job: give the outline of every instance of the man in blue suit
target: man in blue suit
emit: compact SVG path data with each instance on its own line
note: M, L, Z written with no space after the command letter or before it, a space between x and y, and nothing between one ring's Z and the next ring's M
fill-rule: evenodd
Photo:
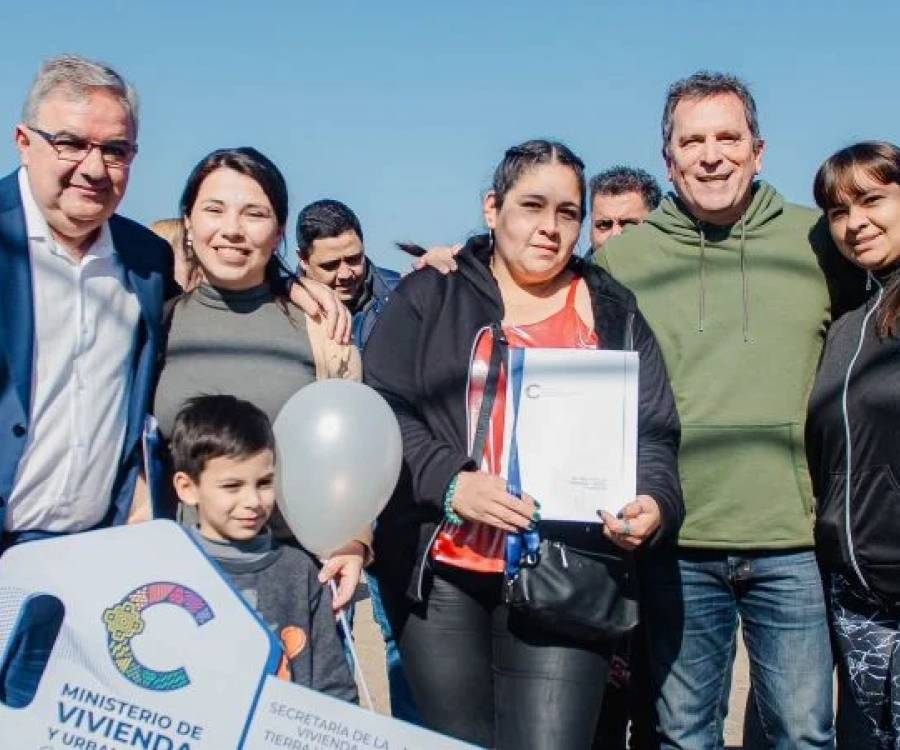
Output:
M400 275L392 270L378 267L366 257L361 225L357 216L346 204L333 199L322 199L307 205L299 212L297 223L297 245L301 271L307 279L317 281L332 289L349 309L352 316L352 342L362 350L387 299L400 279Z
M173 284L171 251L154 233L114 213L126 190L131 162L138 151L136 99L133 89L112 69L81 58L66 56L46 61L34 82L14 137L23 166L0 182L0 517L3 548L32 538L80 531L126 521L139 467L139 442L153 379L162 305Z
M136 93L113 69L79 57L67 56L46 61L35 80L14 135L22 167L0 181L0 552L16 543L124 522L128 516L140 464L140 436L153 382L163 301L172 291L172 256L165 243L148 230L114 213L126 190L131 162L137 152ZM31 614L42 625L16 634L0 671L0 698L10 705L24 705L32 696L63 613L51 607Z

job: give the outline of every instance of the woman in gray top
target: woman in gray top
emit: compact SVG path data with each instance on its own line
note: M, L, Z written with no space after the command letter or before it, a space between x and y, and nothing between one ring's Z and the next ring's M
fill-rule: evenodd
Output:
M189 265L198 272L199 285L175 301L169 316L168 336L153 408L164 437L170 434L175 416L188 398L205 394L229 394L256 404L273 422L284 403L299 389L322 377L360 378L359 354L352 346L337 344L326 335L321 321L292 306L286 295L278 246L283 240L288 211L287 188L282 174L266 156L251 148L217 149L202 160L190 174L179 204L184 221L184 251ZM335 607L349 602L369 554L371 534L366 530L331 554L322 577L338 576L340 584ZM291 536L280 517L274 519L274 533L279 537Z

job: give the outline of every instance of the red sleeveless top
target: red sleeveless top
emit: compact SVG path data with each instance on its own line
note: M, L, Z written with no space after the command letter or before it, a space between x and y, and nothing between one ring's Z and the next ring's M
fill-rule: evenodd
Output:
M458 526L443 522L431 551L432 559L456 567L484 573L503 573L505 568L506 531L476 522L466 522ZM599 342L598 335L579 316L575 307L575 299L579 280L577 276L570 285L564 305L559 311L536 323L503 327L510 347L529 348L598 348ZM502 363L488 429L480 469L495 475L502 475L505 465L505 452L508 448L506 402L506 364ZM493 341L490 329L484 329L478 334L470 365L467 401L469 433L468 438L470 447L474 441L474 432L484 393Z

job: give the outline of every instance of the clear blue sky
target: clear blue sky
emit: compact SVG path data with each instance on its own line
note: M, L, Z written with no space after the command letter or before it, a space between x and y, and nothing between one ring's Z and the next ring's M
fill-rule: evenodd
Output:
M270 1L240 2L107 0L103 2L4 3L0 13L0 114L9 134L1 155L3 172L17 164L11 136L25 93L42 58L67 51L108 61L136 85L142 98L141 150L121 212L144 222L171 215L190 167L214 147L255 145L284 170L291 192L291 239L295 212L310 200L331 196L347 202L361 216L369 254L385 265L405 269L408 260L391 246L394 240L411 240L426 244L459 240L480 227L480 198L505 147L534 136L563 139L586 161L590 173L619 162L642 166L664 180L658 122L667 83L702 68L729 70L746 78L755 92L768 151L763 175L794 201L811 203L811 179L819 163L834 150L856 140L874 138L900 141L900 3L896 0L733 2L714 0L583 2L520 0L516 2Z

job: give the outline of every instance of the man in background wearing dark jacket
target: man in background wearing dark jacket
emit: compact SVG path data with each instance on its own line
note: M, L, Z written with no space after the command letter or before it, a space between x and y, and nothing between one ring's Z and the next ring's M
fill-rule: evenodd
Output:
M619 235L629 226L635 226L643 222L652 210L657 208L661 200L661 190L656 180L648 173L642 169L618 165L603 171L591 178L589 185L591 206L591 252L599 251L610 240Z
M352 339L355 346L363 349L390 294L400 279L400 275L392 270L377 267L365 255L362 229L358 218L350 208L338 200L324 199L309 204L299 212L297 224L297 242L301 269L303 273L335 290L352 315ZM377 580L369 572L368 579L374 617L381 629L386 648L386 665L390 690L391 712L394 717L413 723L421 722L403 668L395 639L382 605Z
M350 311L353 318L352 329L353 342L360 350L364 347L373 326L389 295L400 279L400 275L392 270L377 267L366 257L361 226L357 217L349 207L337 200L323 199L309 204L300 211L297 223L297 242L301 269L305 275L332 288Z
M593 747L597 750L641 750L652 747L653 727L649 680L647 669L646 639L642 624L618 649L612 659L610 673ZM601 172L590 179L589 188L591 212L590 221L590 236L591 246L587 256L601 251L608 241L620 235L627 228L641 224L660 203L662 195L659 184L649 173L641 169L618 164Z

